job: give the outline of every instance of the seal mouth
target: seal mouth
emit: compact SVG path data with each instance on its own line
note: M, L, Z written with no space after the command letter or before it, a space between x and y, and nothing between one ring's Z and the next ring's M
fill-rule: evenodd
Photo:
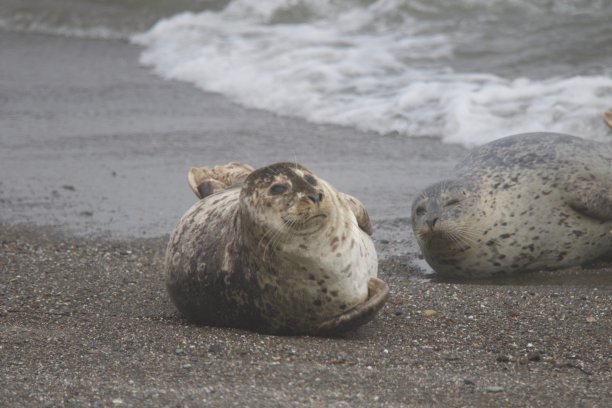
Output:
M468 228L457 226L448 227L448 225L443 228L439 228L431 230L429 227L421 227L416 234L419 245L423 248L427 248L427 250L434 250L440 252L456 251L457 249L466 250L477 245L477 236L476 232Z
M313 334L323 336L337 335L345 332L354 330L373 319L377 312L382 308L389 296L389 288L386 282L380 279L374 277L369 279L368 284L368 298L362 303L356 306L350 310L336 317L322 323L314 330Z
M310 217L305 220L304 220L303 224L306 224L318 219L322 219L327 218L327 215L323 214L318 214Z
M327 214L318 214L311 216L304 219L291 219L287 217L283 219L284 224L291 229L300 229L308 226L314 222L314 221L327 218Z

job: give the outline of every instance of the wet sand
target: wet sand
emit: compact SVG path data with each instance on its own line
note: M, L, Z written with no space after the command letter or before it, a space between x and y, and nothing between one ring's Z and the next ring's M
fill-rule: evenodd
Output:
M300 120L242 108L219 96L203 93L186 84L162 81L137 65L138 48L125 43L6 33L0 34L0 236L0 405L5 406L424 406L605 406L612 396L610 354L612 287L607 264L587 271L595 277L585 283L570 277L585 270L566 271L566 279L537 279L483 284L444 283L424 279L407 221L411 198L424 186L447 175L465 150L430 140L375 135L339 127L313 125ZM195 199L185 183L189 165L219 164L232 160L245 161L257 166L276 161L298 160L340 189L358 197L366 204L374 221L382 276L391 286L392 298L375 320L353 333L337 339L268 336L236 330L195 326L181 319L168 300L161 279L162 259L167 234Z

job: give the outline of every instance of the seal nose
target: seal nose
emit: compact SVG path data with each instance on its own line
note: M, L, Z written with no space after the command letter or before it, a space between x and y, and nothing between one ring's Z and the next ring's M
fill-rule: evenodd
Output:
M438 220L438 217L434 217L436 218L426 220L426 223L430 230L431 231L433 231L433 229Z
M314 203L318 203L322 201L323 197L323 194L321 193L317 193L319 194L310 194L307 196L309 200L310 200Z

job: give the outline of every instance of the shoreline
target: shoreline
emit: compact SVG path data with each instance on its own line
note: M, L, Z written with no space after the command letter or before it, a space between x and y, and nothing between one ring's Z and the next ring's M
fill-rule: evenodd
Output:
M206 93L186 83L163 80L138 64L139 47L127 43L4 32L0 40L0 70L11 80L0 84L6 115L0 116L0 171L4 176L0 187L1 221L7 223L25 222L41 225L62 225L72 232L84 235L98 234L139 237L159 236L170 231L181 216L196 200L187 184L186 174L189 167L241 161L257 167L280 161L299 161L340 190L361 199L374 220L408 219L412 198L421 188L447 175L466 150L459 146L447 145L433 139L409 139L396 135L379 135L336 126L312 124L300 119L277 116L268 112L243 108L219 95Z
M5 32L0 37L0 70L8 79L0 83L0 173L0 323L3 335L0 341L0 406L158 406L165 405L332 406L604 406L611 395L610 347L612 286L605 278L588 285L563 286L545 278L545 283L448 283L423 279L408 221L411 199L422 187L447 176L466 150L431 139L409 139L392 135L381 136L334 126L322 126L240 107L220 96L203 92L187 84L162 80L138 65L139 47L124 43ZM219 164L235 160L257 165L296 159L342 191L354 195L366 205L375 224L374 238L380 257L380 276L391 285L391 299L372 322L342 338L276 337L236 330L191 325L178 315L165 292L161 274L166 238L184 211L196 201L185 180L188 166ZM606 264L597 270L610 276L611 270ZM436 310L437 316L425 317L424 310Z

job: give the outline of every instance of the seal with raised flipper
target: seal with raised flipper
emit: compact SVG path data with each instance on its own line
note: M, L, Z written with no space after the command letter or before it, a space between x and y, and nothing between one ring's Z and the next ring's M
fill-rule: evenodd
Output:
M549 133L529 133L506 137L473 149L455 169L454 178L437 183L425 189L413 203L411 221L414 233L426 261L441 277L483 278L527 271L564 268L588 263L612 254L612 144L591 141L563 134Z
M337 334L354 329L372 319L385 302L389 291L387 284L377 277L377 256L371 237L372 227L366 210L358 200L337 190L303 166L295 163L278 163L255 170L247 165L232 163L224 166L189 169L189 185L200 199L182 218L170 237L165 260L167 289L176 307L190 320L204 324L242 328L266 333L326 335Z

